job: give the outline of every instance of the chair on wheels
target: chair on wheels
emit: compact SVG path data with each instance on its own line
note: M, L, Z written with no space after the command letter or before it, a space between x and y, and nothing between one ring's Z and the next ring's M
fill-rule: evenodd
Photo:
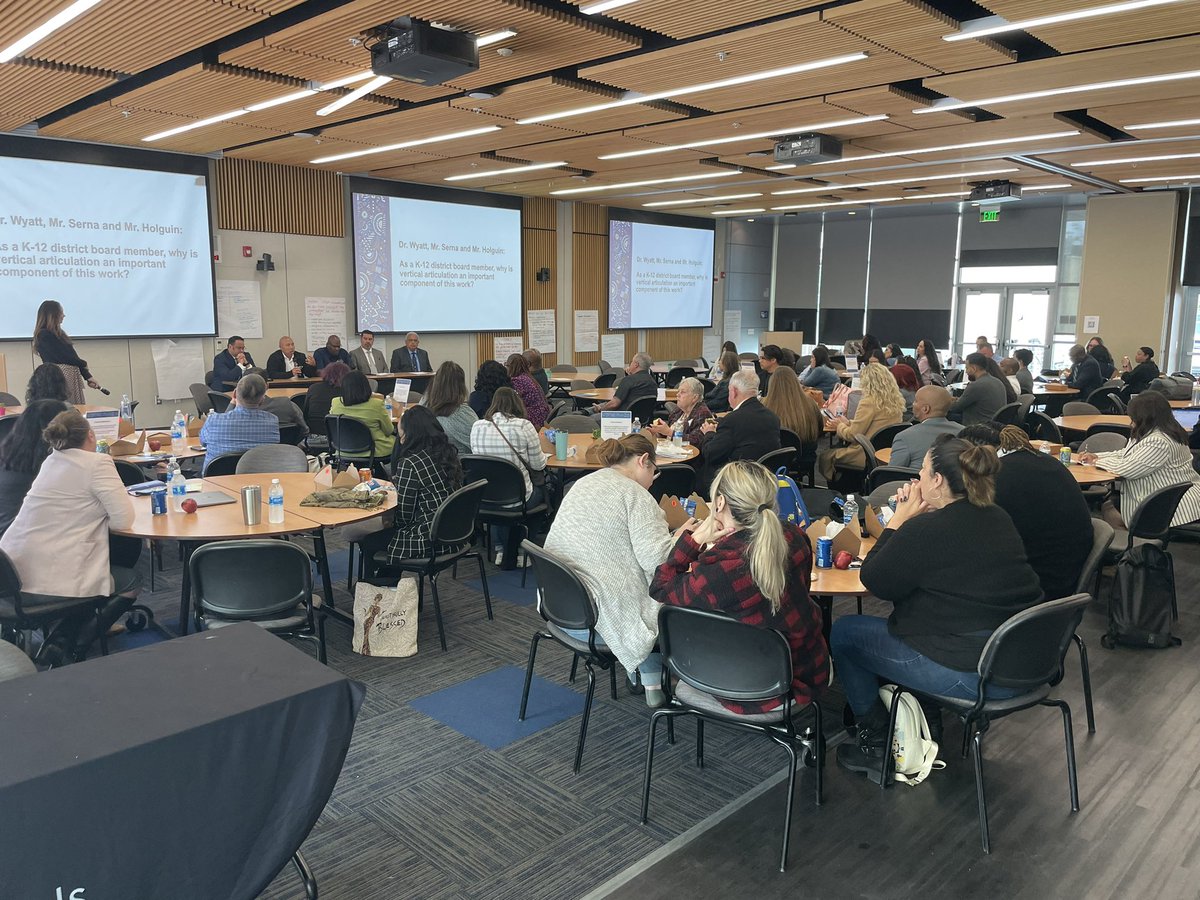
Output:
M1116 451L1124 448L1128 441L1128 432L1101 430L1094 431L1090 428L1087 435L1080 445L1077 451L1081 453L1087 452L1096 453ZM1113 426L1102 426L1106 429Z
M280 443L260 445L244 452L236 463L235 474L284 473L299 473L308 472L308 458L300 448L292 445Z
M696 471L692 466L685 464L672 464L659 467L657 476L650 488L650 493L657 503L664 496L670 496L684 498L690 496L694 489L696 478Z
M1076 586L1076 594L1088 594L1096 598L1099 579L1100 563L1112 542L1115 532L1107 522L1099 518L1092 518L1093 534L1092 548L1082 567ZM1096 732L1090 676L1090 669L1086 646L1080 635L1076 631L1072 637L1080 656L1081 675L1089 734Z
M678 388L681 381L685 378L695 376L695 371L693 366L676 365L668 371L665 381L665 388L672 389Z
M672 690L669 677L663 680L669 703L651 715L641 808L641 823L647 823L656 730L660 718L667 718L669 727L677 716L696 717L696 764L702 768L705 721L760 734L784 749L788 756L788 780L781 840L780 871L786 870L797 766L796 743L805 747L805 761L815 763L815 805L822 803L824 758L821 707L815 698L807 704L815 712L812 731L800 736L791 720L798 707L794 696L791 648L781 632L736 621L723 614L681 607L663 606L659 612L659 645L665 672L679 681ZM723 706L721 699L738 702L778 701L778 707L765 713L737 714Z
M618 377L618 373L609 371L611 372L605 372L598 376L593 383L593 387L599 389L609 388L613 387Z
M595 604L587 588L575 572L564 561L526 539L521 546L533 565L538 584L538 611L545 622L545 629L535 632L532 637L518 717L519 722L525 719L538 645L542 639L554 640L573 653L575 662L582 660L588 676L588 686L573 767L575 775L580 772L583 753L594 695L596 666L609 672L611 697L616 700L616 658L595 631L596 619ZM588 631L587 639L574 638L566 630Z
M278 540L233 540L208 543L195 549L188 561L196 632L246 621L252 622L276 635L314 642L320 662L327 663L324 614L314 605L311 562L308 554L297 545Z
M655 411L658 402L656 396L639 398L630 405L629 409L632 419L640 420L643 427L653 421Z
M480 504L485 495L487 483L481 480L475 480L448 496L435 512L431 528L431 556L427 558L392 560L378 566L371 560L372 571L366 571L366 561L361 577L369 582L391 576L401 577L405 571L418 574L418 602L423 605L425 578L429 579L441 650L447 649L437 580L441 572L455 567L460 560L474 558L478 564L484 595L487 618L492 621L493 613L486 573L481 553L473 544Z
M28 653L29 649L23 632L42 631L44 636L48 634L52 625L70 614L87 611L97 615L110 599L109 595L84 597L66 597L25 593L22 589L20 578L9 556L0 550L0 627L17 633L19 644ZM100 638L102 653L107 653L106 637L101 633Z
M329 443L330 457L338 467L345 463L360 467L368 467L375 471L374 439L368 426L364 423L353 418L342 415L329 415L324 419Z
M1120 396L1124 386L1118 383L1117 385L1105 385L1091 392L1085 401L1099 409L1101 414L1109 415L1124 414L1126 405Z
M223 413L228 410L232 398L223 393L210 390L206 392L211 405L212 412Z
M779 449L771 451L758 458L757 462L766 467L773 475L781 468L789 471L793 469L797 455L796 450L791 447L783 447Z
M508 526L512 529L507 545L504 549L506 560L514 559L521 540L530 534L530 524L538 520L545 521L549 513L549 507L545 500L531 507L526 501L524 477L517 465L502 458L483 455L466 454L461 457L465 482L486 481L477 519L482 525ZM522 588L526 583L527 568L522 568Z
M204 469L204 477L212 477L237 474L237 468L244 451L223 454L212 459Z
M980 833L983 852L991 853L983 771L982 742L992 720L1038 706L1058 707L1063 719L1071 811L1079 810L1078 788L1070 706L1066 701L1050 696L1052 686L1060 679L1064 655L1092 598L1086 593L1037 604L1015 615L999 626L986 642L977 666L980 684L978 700L969 700L937 695L924 695L961 717L964 727L963 757L970 739L973 748ZM907 690L901 686L894 692L885 747L890 748L894 739L896 717L901 694ZM986 700L986 688L991 685L1020 690L1013 698ZM889 786L894 758L890 752L884 752L881 789Z
M570 434L591 434L597 427L593 419L585 415L570 413L561 414L547 423L557 430L565 431Z
M998 409L992 418L990 422L998 428L1010 425L1018 424L1020 411L1022 406L1021 402L1018 401L1006 404Z
M817 442L807 444L794 432L785 428L780 428L780 439L781 447L790 447L796 451L795 459L791 464L792 470L797 477L797 482L806 481L810 487L815 485L815 471L818 447Z
M912 426L909 423L904 422L882 427L870 436L870 443L875 451L891 448L893 444L895 436Z

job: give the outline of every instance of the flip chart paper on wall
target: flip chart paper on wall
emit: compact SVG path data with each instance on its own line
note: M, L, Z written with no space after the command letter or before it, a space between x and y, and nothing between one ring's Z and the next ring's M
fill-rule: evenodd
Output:
M623 368L627 362L625 355L625 334L604 334L601 340L601 358L617 368Z
M150 341L156 376L158 397L162 399L191 398L190 384L203 383L206 369L203 350L203 340L199 338L177 340L161 339Z
M518 336L514 337L497 337L493 338L493 350L494 358L501 363L504 364L510 355L522 353L524 348L523 343L523 336Z
M705 335L703 339L702 356L712 365L718 360L720 353L720 348L723 342L721 335Z
M258 281L244 281L218 280L216 284L218 327L219 336L225 338L235 335L248 339L263 337L260 289Z
M346 298L336 297L304 297L307 345L303 349L310 353L321 347L325 346L330 335L337 335L341 339L343 348L348 352L359 343L356 339L351 341L346 333Z
M724 340L737 342L739 333L741 328L741 310L734 310L726 309L724 313Z
M543 354L556 353L556 341L555 310L527 310L527 333L531 347L536 349Z
M598 348L598 310L576 310L574 314L574 348L576 352L595 352Z

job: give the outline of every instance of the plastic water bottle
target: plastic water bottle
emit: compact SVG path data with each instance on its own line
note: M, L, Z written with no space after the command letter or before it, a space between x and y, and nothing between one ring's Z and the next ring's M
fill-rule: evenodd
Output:
M682 416L674 425L672 437L672 442L675 447L682 447L684 434L683 421Z
M1191 396L1191 407L1200 407L1200 381L1193 384Z
M186 420L181 410L176 409L173 419L170 432L172 443L176 444L183 441L186 433Z
M166 471L166 482L169 484L174 475L180 472L181 468L175 456L171 456L167 464Z
M385 408L388 415L389 419L394 418L393 413L393 398L391 394L385 395L384 402Z
M843 517L844 527L849 528L853 528L855 534L859 534L859 529L858 514L859 508L854 494L849 494L843 507Z
M631 433L635 434L640 433L641 427L640 418L635 418L632 420Z
M182 504L186 495L186 480L173 457L172 462L174 467L174 471L169 480L169 486L171 506L172 511L177 512L182 512Z
M268 522L274 524L280 524L284 522L284 492L282 487L278 478L272 479L268 497Z
M123 394L120 403L119 415L122 420L132 421L132 403L128 394Z

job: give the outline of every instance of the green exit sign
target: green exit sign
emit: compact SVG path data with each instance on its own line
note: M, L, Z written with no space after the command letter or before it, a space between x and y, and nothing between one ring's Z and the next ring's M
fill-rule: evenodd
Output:
M980 209L980 222L997 222L1000 218L1000 210L998 209Z

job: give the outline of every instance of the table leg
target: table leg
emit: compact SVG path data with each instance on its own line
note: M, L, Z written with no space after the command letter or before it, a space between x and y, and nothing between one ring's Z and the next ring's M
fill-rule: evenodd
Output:
M322 582L322 592L323 598L322 613L333 617L344 623L353 625L353 615L336 608L334 598L329 562L324 533L325 528L319 528L313 535L314 552Z
M817 595L813 597L821 613L822 621L822 632L826 641L827 647L830 638L832 623L832 596L828 595Z
M180 544L182 555L182 566L180 612L179 636L188 635L190 622L190 558L194 549L193 544L183 540Z

